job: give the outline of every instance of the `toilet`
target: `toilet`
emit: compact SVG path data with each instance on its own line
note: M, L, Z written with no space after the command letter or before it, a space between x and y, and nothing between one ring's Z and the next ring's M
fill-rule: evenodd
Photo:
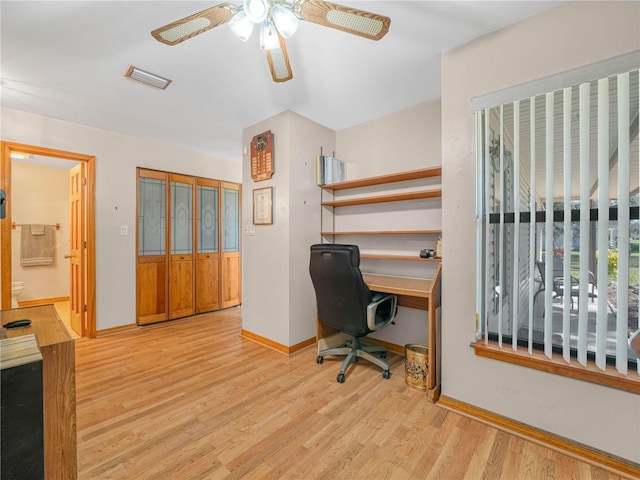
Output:
M17 299L19 295L23 292L24 288L24 282L15 281L17 282L12 282L11 287L11 307L14 308L18 308L18 301Z

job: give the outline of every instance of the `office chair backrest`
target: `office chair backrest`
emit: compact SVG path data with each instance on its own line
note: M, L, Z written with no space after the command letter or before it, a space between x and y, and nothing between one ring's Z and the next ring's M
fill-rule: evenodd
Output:
M360 258L358 246L354 245L326 244L317 244L310 247L310 273L316 294L318 318L321 323L335 328L350 335L358 337L366 335L371 332L367 326L367 307L371 299L371 293L363 279L359 268Z

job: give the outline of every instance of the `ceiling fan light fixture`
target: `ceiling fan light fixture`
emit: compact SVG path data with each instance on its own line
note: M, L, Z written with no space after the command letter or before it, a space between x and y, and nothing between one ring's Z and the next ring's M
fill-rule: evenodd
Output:
M266 18L269 10L268 4L266 0L244 0L243 9L246 13L247 18L255 23L259 23L263 22Z
M196 18L159 33L159 34L166 42L173 42L183 37L187 37L210 26L212 22L206 18Z
M255 24L260 24L260 46L266 53L272 77L275 82L285 82L293 78L284 38L290 38L297 30L300 21L304 20L325 27L331 28L372 40L380 40L388 33L391 21L388 17L358 9L348 5L342 5L326 0L237 0L241 5L224 2L152 30L151 34L157 41L169 45L175 45L228 22L232 31L240 40L245 41L251 36Z
M293 74L291 68L286 49L286 45L282 36L279 37L280 43L280 48L269 50L267 52L267 57L273 81L278 83L285 82L293 78Z
M247 41L250 36L252 32L254 23L248 18L243 8L232 17L229 23L229 26L233 33L242 41Z
M326 16L326 21L331 24L374 37L380 33L384 27L384 23L380 19L366 17L343 11L337 10L330 10Z
M271 17L278 31L283 38L288 38L296 32L299 24L299 18L295 15L291 9L281 4L276 4L271 9Z
M278 35L278 31L273 23L270 19L264 21L261 26L260 43L261 49L266 50L270 50L280 48L280 45Z

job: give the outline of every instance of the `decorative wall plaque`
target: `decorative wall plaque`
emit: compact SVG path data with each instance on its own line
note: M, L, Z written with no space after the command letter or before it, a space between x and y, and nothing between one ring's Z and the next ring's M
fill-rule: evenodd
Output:
M269 130L253 137L251 144L251 174L252 180L256 182L269 179L273 176L274 170L273 140L274 136Z

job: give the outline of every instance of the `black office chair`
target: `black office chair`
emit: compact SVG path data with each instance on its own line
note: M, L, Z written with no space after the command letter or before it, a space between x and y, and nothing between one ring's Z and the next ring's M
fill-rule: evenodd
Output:
M359 249L357 245L317 244L310 247L310 273L316 295L318 320L323 324L336 329L351 337L347 342L337 347L319 350L316 362L322 363L325 355L347 355L336 378L341 384L345 379L345 373L351 362L355 362L359 358L363 358L383 368L382 377L390 378L389 364L381 359L386 357L386 349L381 345L362 345L360 338L391 323L395 317L397 309L397 296L393 295L371 292L364 281L359 267L360 261ZM376 351L380 353L380 358L373 356Z

